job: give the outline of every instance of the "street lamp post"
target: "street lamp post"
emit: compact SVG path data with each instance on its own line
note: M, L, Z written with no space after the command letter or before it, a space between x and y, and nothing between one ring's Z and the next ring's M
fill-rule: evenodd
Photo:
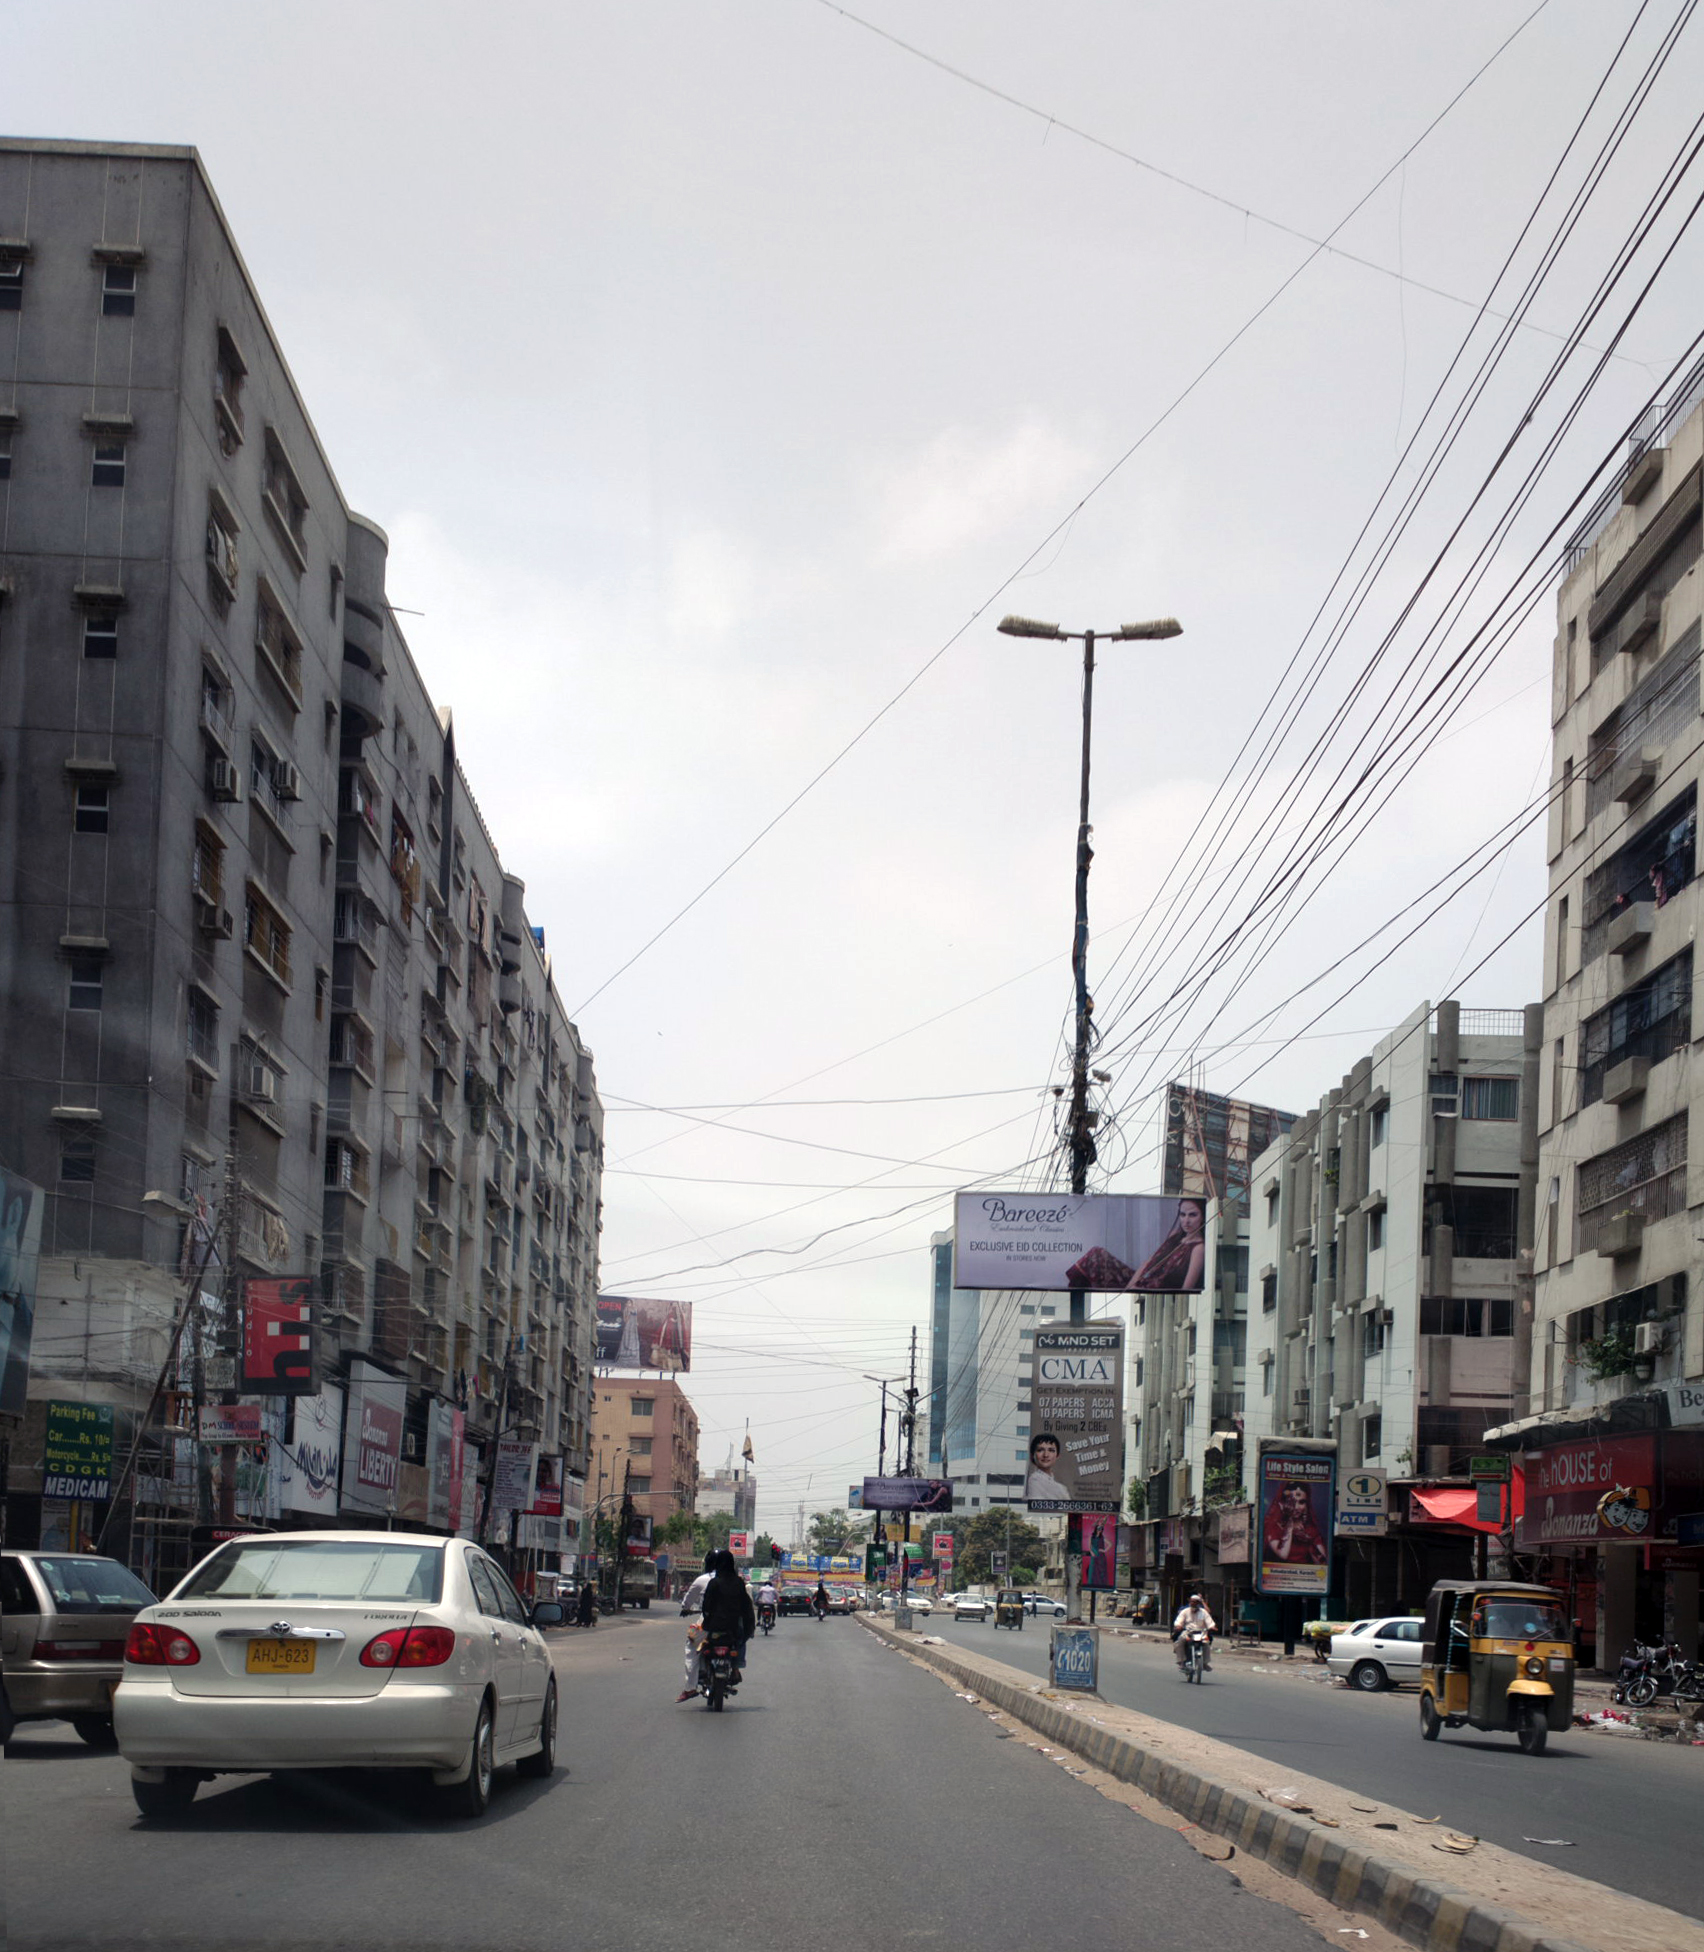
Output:
M1087 896L1092 849L1089 823L1094 652L1098 634L1093 629L1070 633L1056 625L1008 615L997 627L1006 636L1084 643L1079 819L1075 873L1075 918L1071 961L1075 992L1075 1028L1069 1132L1072 1194L1085 1194L1088 1168L1096 1156L1087 1107L1088 1066L1092 1004L1088 993L1086 962L1089 934ZM1115 642L1168 639L1181 635L1181 625L1170 617L1126 625L1100 636ZM1086 1321L1086 1290L1070 1290L1070 1318L1073 1323Z

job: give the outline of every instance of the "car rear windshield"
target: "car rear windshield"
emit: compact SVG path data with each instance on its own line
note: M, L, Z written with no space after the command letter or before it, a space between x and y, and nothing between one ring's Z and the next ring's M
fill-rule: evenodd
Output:
M66 1556L37 1557L33 1562L58 1611L92 1614L131 1613L154 1602L155 1595L120 1562L102 1557Z
M1500 1600L1489 1603L1485 1610L1486 1622L1481 1632L1490 1638L1568 1641L1572 1636L1559 1608L1549 1603Z
M197 1567L172 1596L177 1599L200 1598L308 1601L403 1601L429 1605L440 1599L444 1557L440 1547L377 1541L249 1540L226 1544Z

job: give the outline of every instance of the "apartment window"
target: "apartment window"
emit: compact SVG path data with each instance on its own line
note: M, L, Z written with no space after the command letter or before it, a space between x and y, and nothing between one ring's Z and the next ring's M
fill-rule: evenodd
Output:
M1588 819L1613 803L1622 778L1622 765L1645 752L1667 746L1698 714L1699 631L1696 624L1591 734L1588 741L1586 811Z
M1361 1319L1362 1329L1362 1355L1364 1360L1372 1360L1383 1351L1386 1341L1386 1325L1383 1320L1383 1310L1375 1308L1364 1313Z
M337 618L342 597L344 581L344 572L340 565L334 563L330 566L329 577L329 616L334 622Z
M279 981L287 985L289 980L291 930L279 912L269 900L251 885L247 891L245 903L245 946Z
M654 1398L634 1396L630 1400L630 1412L633 1417L651 1417L654 1412Z
M90 955L73 955L69 960L68 1008L75 1010L100 1011L103 1003L104 965L101 957Z
M102 293L102 316L133 316L135 311L137 286L137 272L134 266L109 264L104 269Z
M1686 1113L1682 1113L1579 1165L1577 1176L1576 1253L1594 1248L1602 1222L1624 1216L1637 1216L1649 1223L1685 1209L1688 1130Z
M9 437L0 439L0 481L9 480L11 475L11 457Z
M1558 796L1559 820L1559 832L1561 840L1565 842L1570 837L1571 827L1570 814L1574 776L1574 763L1572 757L1564 757Z
M1561 1122L1566 1113L1565 1099L1566 1069L1564 1057L1565 1040L1558 1037L1553 1043L1551 1123Z
M634 1497L650 1495L652 1487L652 1478L648 1475L632 1475L628 1481L628 1490Z
M263 582L260 589L257 614L256 643L264 661L298 707L302 697L302 647L299 639L285 617L282 607L268 586Z
M1460 1086L1457 1074L1440 1072L1431 1074L1429 1082L1430 1108L1433 1116L1454 1116L1458 1114L1460 1103Z
M1569 897L1565 895L1560 898L1557 906L1553 989L1560 989L1565 985L1567 978L1567 944L1570 909ZM1588 877L1588 891L1591 882Z
M1020 1304L1019 1309L1020 1316L1033 1316L1036 1312L1036 1304Z
M1370 1146L1375 1149L1386 1142L1388 1127L1388 1106L1381 1104L1372 1110L1370 1122Z
M1458 1185L1433 1187L1435 1206L1428 1209L1428 1224L1421 1251L1431 1252L1430 1221L1433 1214L1454 1229L1453 1256L1459 1259L1513 1259L1516 1251L1517 1194L1515 1188Z
M109 789L106 785L84 783L76 787L74 817L75 832L107 834L109 819Z
M0 312L16 312L21 310L25 268L24 259L16 257L0 258Z
M95 1180L96 1146L92 1134L65 1135L61 1140L59 1162L59 1180L63 1183L91 1183Z
M1518 1117L1519 1081L1514 1077L1467 1077L1462 1080L1461 1115L1464 1120L1513 1121Z
M632 1456L649 1458L652 1454L653 1438L636 1436L629 1439L627 1447Z
M1274 1392L1274 1384L1275 1364L1268 1361L1261 1365L1262 1385L1262 1396L1270 1398Z
M1368 1224L1367 1245L1369 1251L1381 1250L1385 1244L1386 1209L1382 1207L1372 1210L1368 1215Z
M259 803L277 824L282 825L288 818L288 801L295 796L290 790L291 766L258 740L251 741L250 791L252 799Z
M188 993L187 1036L188 1056L215 1073L219 1070L219 1009L215 1000L199 988L191 988Z
M1606 952L1608 931L1618 916L1631 905L1648 902L1660 909L1695 877L1696 789L1689 787L1635 834L1633 838L1586 878L1583 898L1581 960L1585 963Z
M375 1058L375 1039L371 1028L358 1016L351 1014L338 1014L333 1017L330 1047L330 1061L335 1065L347 1065L362 1073L371 1080L376 1077Z
M197 824L192 859L192 891L196 897L215 905L221 902L224 843L210 828Z
M1580 1090L1582 1106L1601 1101L1606 1071L1630 1057L1645 1057L1654 1066L1690 1043L1690 1009L1693 963L1690 947L1628 989L1610 1005L1587 1019L1583 1027Z
M83 654L86 659L111 659L116 657L118 648L118 618L116 612L95 612L85 618L83 630Z
M1443 1335L1479 1338L1507 1338L1513 1334L1513 1304L1509 1296L1485 1299L1447 1297L1422 1299L1420 1306L1420 1332L1424 1335Z
M1054 1305L1049 1304L1040 1306L1040 1317L1045 1320L1054 1316L1057 1312Z
M293 467L274 429L266 429L263 492L268 513L289 545L297 566L301 568L305 542L305 524L309 506Z
M1261 1277L1261 1296L1263 1313L1275 1313L1277 1302L1277 1275L1275 1270L1266 1270Z
M365 1199L368 1192L368 1174L365 1153L357 1146L345 1138L333 1138L326 1144L325 1157L324 1184L327 1190L351 1192Z
M124 488L126 474L126 448L122 443L98 442L93 447L91 486L103 488Z
M1361 1435L1361 1462L1370 1463L1380 1456L1382 1443L1382 1415L1374 1415L1363 1419Z
M1277 1188L1271 1188L1266 1195L1266 1223L1269 1227L1276 1226L1279 1212L1279 1193Z

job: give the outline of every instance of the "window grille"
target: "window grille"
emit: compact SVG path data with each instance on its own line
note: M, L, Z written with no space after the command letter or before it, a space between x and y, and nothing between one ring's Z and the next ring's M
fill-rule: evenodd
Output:
M1624 1213L1641 1215L1648 1223L1683 1210L1686 1203L1687 1115L1683 1113L1639 1134L1633 1139L1583 1162L1579 1168L1575 1233L1575 1253L1595 1248L1599 1224Z

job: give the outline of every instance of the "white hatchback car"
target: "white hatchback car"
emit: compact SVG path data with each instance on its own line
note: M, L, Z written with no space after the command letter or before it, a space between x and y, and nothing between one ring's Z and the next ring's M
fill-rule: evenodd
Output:
M1390 1617L1360 1621L1332 1634L1327 1664L1332 1673L1346 1679L1350 1686L1366 1692L1377 1692L1398 1684L1417 1682L1420 1676L1422 1619L1415 1617Z
M559 1602L527 1608L494 1560L466 1541L403 1532L328 1532L253 1534L222 1545L192 1570L164 1600L141 1610L131 1625L113 1711L118 1748L131 1767L135 1800L144 1817L167 1817L187 1809L201 1780L220 1773L361 1767L428 1769L453 1812L474 1817L487 1807L494 1768L514 1760L523 1774L546 1777L554 1770L558 1712L556 1682L540 1625L563 1622Z

